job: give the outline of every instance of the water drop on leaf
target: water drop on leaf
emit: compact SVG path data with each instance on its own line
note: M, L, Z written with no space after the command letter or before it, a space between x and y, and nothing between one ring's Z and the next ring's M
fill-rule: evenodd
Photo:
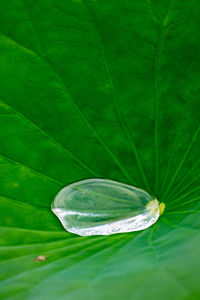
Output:
M164 209L164 204L159 204L158 200L154 198L144 191L133 186L110 180L95 178L76 182L65 187L59 192L52 203L52 210L59 219L66 230L81 236L100 235L110 235L110 234L127 232L143 230L155 223Z

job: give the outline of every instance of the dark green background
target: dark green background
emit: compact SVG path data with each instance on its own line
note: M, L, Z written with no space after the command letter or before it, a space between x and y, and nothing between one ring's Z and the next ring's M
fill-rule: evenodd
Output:
M30 0L1 0L0 5L0 230L0 299L13 300L63 300L142 299L183 300L200 299L200 288L199 284L200 266L199 159L200 141L199 137L200 127L200 2L196 0L145 0ZM167 204L165 213L153 227L140 232L103 237L82 238L65 232L59 222L50 210L50 203L60 188L72 182L92 177L99 177L116 180L141 187ZM34 259L40 255L46 255L46 260L37 263Z

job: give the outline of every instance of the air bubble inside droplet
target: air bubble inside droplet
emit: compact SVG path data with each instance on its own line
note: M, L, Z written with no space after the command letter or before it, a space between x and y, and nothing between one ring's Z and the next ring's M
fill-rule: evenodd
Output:
M118 182L110 180L94 178L76 182L65 187L59 192L52 203L52 210L59 219L66 230L81 236L100 235L105 235L142 230L147 228L153 224L158 220L160 213L158 200L149 195L148 193L141 189Z

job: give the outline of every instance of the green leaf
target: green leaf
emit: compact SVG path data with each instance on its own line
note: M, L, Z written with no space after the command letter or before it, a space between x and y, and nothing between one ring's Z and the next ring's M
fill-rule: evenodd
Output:
M19 300L25 299L34 300L134 299L191 300L200 298L199 276L200 268L199 252L200 254L199 153L200 146L199 131L200 100L199 96L200 80L200 50L199 29L200 4L198 0L151 0L92 0L9 0L0 2L0 198L1 202L0 213L0 299ZM139 232L102 237L80 237L66 232L50 209L50 203L61 188L70 183L92 177L112 179L142 188L166 204L165 212L154 226Z

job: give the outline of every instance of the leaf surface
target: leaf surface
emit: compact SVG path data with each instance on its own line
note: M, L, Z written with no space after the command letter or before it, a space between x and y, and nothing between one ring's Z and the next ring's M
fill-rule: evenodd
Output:
M1 207L0 212L0 299L18 300L91 299L157 299L188 300L200 298L199 277L200 267L199 254L200 250L199 157L200 142L199 135L200 101L199 97L200 79L199 1L166 0L162 1L98 0L39 0L8 0L0 2L0 186ZM166 210L155 225L144 231L103 237L79 237L66 232L50 209L51 201L62 187L73 182L92 177L106 178L137 186L156 196L159 201L166 203ZM45 256L45 261L37 261L38 256Z

